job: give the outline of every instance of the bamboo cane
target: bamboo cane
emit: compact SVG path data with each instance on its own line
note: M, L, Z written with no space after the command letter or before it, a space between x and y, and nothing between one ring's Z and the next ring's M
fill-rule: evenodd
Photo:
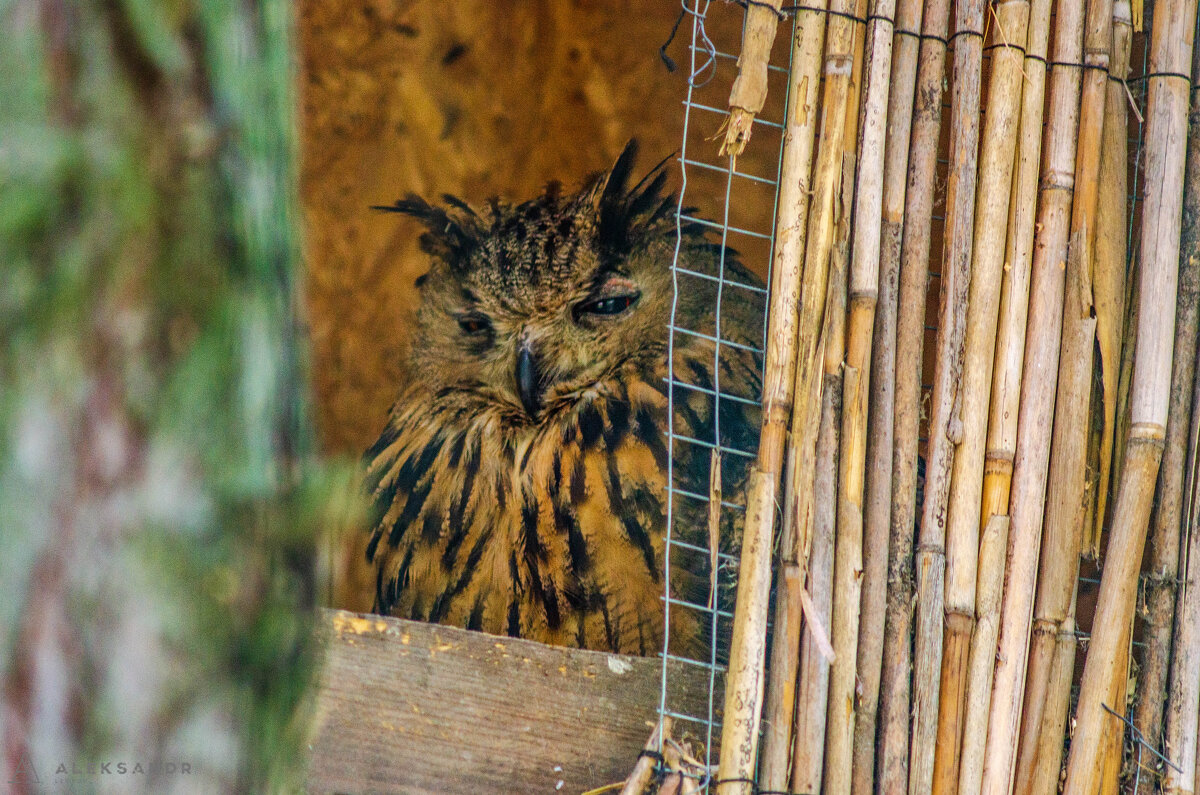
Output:
M887 595L893 440L893 418L895 387L897 298L906 178L919 38L909 34L920 29L921 0L901 0L898 7L892 6L897 32L891 38L890 76L869 79L860 170L865 170L877 143L867 141L873 129L873 92L877 86L887 86L886 133L879 199L879 217L875 219L869 198L876 188L859 185L860 228L875 227L878 233L873 251L869 236L864 242L863 259L878 258L878 300L871 345L872 388L869 399L865 495L862 595L857 666L861 692L854 736L851 791L857 795L866 795L874 790L875 747ZM874 13L883 17L890 7L882 2Z
M904 792L909 780L910 696L913 572L912 558L918 440L921 400L921 374L925 302L938 147L949 10L949 0L929 0L924 9L911 137L909 183L906 191L897 330L895 418L892 496L892 515L889 556L889 593L880 699L880 730L877 771L882 792Z
M1178 297L1170 401L1151 539L1151 569L1148 574L1146 599L1147 619L1143 637L1145 641L1134 721L1152 747L1157 747L1162 734L1163 712L1177 592L1176 583L1180 573L1179 554L1184 498L1184 470L1192 410L1192 388L1196 369L1197 326L1200 321L1200 251L1200 156L1200 111L1194 96L1188 131L1191 144L1188 148L1181 245L1183 250L1179 268ZM1193 82L1200 74L1200 48L1194 48L1192 64ZM1155 781L1152 776L1144 776L1140 791L1151 795Z
M760 786L767 791L783 791L790 776L792 791L819 792L821 788L830 667L828 631L833 614L833 577L835 546L837 467L842 390L840 373L826 373L822 397L822 413L816 449L818 458L826 454L834 466L821 466L816 471L813 485L814 499L813 535L808 576L808 587L815 615L806 610L806 623L801 648L800 670L802 674L796 687L795 753L789 768L787 756L783 760L785 776L783 782L760 776ZM790 735L785 754L793 745ZM820 640L816 633L826 633Z
M934 790L935 751L938 737L939 703L945 624L946 514L956 447L962 440L961 407L968 295L971 281L979 133L984 0L960 0L956 3L954 71L950 123L951 132L939 314L928 439L925 495L917 556L917 603L913 679L914 716L909 785L910 792L929 792ZM946 791L954 792L956 781L952 771L945 779ZM978 532L977 526L971 544L972 568ZM959 651L965 664L966 644ZM1007 210L1007 200L1001 206L1001 217ZM972 572L970 586L973 598L974 576ZM1010 186L1010 177L1004 178L1005 188ZM977 523L978 508L971 518ZM1011 151L1006 164L1011 169Z
M1118 667L1120 642L1132 615L1153 490L1163 449L1170 395L1175 313L1143 311L1140 315L1131 397L1131 427L1107 551L1087 660L1081 682L1075 732L1068 761L1066 794L1095 792L1104 722L1114 719L1103 711L1103 700L1113 691L1115 678L1127 673ZM1180 76L1190 69L1197 8L1196 0L1166 0L1155 10L1152 33L1146 143L1146 194L1142 218L1140 296L1143 307L1168 307L1176 304L1184 173L1177 167L1186 155L1186 116L1189 106L1190 80Z
M959 793L973 795L981 791L988 719L999 630L999 614L1005 571L1005 554L986 556L990 525L1000 517L1004 519L1003 540L991 542L1007 546L1009 494L1015 454L1021 376L1023 363L1041 151L1051 0L1033 0L1030 9L1024 64L1019 137L1002 276L980 512L984 529L977 569L978 590L996 594L994 604L985 605L977 600L976 610L979 620L971 641L962 731Z
M807 238L812 163L818 118L818 95L825 31L825 14L818 11L799 11L795 27L779 199L774 272L787 268L789 273L788 294L781 295L782 288L772 285L772 319L776 311L787 313L790 320L790 360L787 367L774 373L776 380L764 382L764 395L777 395L778 414L774 417L781 431L786 433L795 386L796 316L802 280L800 265ZM761 777L764 788L782 789L788 777L799 661L803 591L805 584L805 550L798 544L796 489L790 489L785 496L784 520L780 544L780 585L776 600L773 643L769 673ZM794 447L788 454L788 483L792 482L796 464ZM783 433L773 439L782 457ZM812 6L823 10L826 3L822 0Z
M1056 7L1057 34L1050 80L1049 114L1031 278L1027 329L1010 504L1010 533L1006 583L983 766L982 792L992 795L1009 792L1013 782L1014 742L1020 722L1033 597L1041 537L1043 501L1045 494L1063 307L1064 267L1067 255L1079 106L1080 69L1074 66L1081 58L1083 13L1082 0L1061 0Z
M806 281L817 274L802 272L802 257L806 247L810 199L810 176L818 116L819 73L825 29L825 14L816 12L800 14L795 33L776 226L763 389L763 428L748 500L743 546L755 538L761 550L770 550L783 450L793 407L799 326L798 304ZM787 768L786 751L790 738L804 576L804 546L798 541L794 507L791 503L781 540L781 591L777 599L775 646L772 651L772 702L768 708L766 744L784 748L782 756L767 754L784 772ZM741 695L732 713L727 713L722 732L722 748L739 748L738 754L723 754L718 775L723 778L747 778L755 760L754 745L757 740L757 701L762 698L761 660L756 649L737 643L739 632L747 629L736 614L743 601L739 588L725 700ZM747 596L745 614L765 609L766 590L760 581L753 599ZM765 635L765 625L753 628L753 636ZM825 9L823 0L815 0L813 8Z
M1098 214L1093 275L1093 284L1102 385L1103 422L1096 489L1097 505L1093 524L1085 529L1084 550L1091 557L1098 558L1100 536L1106 517L1114 447L1114 435L1122 337L1124 329L1127 258L1127 133L1128 101L1124 82L1128 74L1133 30L1129 0L1116 0L1113 5L1113 55L1109 81L1100 184L1106 186L1101 192Z
M841 206L842 186L843 139L846 128L846 112L828 112L822 114L819 144L813 175L813 193L804 263L805 278L801 299L799 344L800 352L797 362L792 423L793 444L799 448L794 484L798 502L797 542L801 551L808 548L811 530L812 501L811 484L815 467L814 452L819 419L821 348L827 286L836 228L843 213L850 210ZM850 93L854 66L854 0L835 0L830 7L824 65L824 82L821 107L844 110Z
M1200 509L1200 479L1196 476L1200 463L1200 362L1194 362L1190 425L1188 433L1181 535L1185 547L1183 560L1179 564L1179 585L1174 618L1174 639L1170 668L1170 686L1165 717L1164 752L1178 767L1165 770L1163 793L1191 793L1196 790L1197 728L1200 706L1200 681L1194 673L1200 664L1200 534L1197 530L1197 516ZM1189 146L1184 217L1184 263L1181 267L1180 282L1181 296L1195 271L1197 223L1195 204L1199 177L1193 167L1198 157ZM1193 83L1200 72L1200 52L1193 51ZM1169 415L1168 428L1175 418ZM1198 139L1193 137L1192 144L1196 145Z
M1175 631L1170 673L1170 689L1166 709L1163 752L1175 764L1165 771L1162 791L1169 795L1192 794L1195 790L1198 722L1200 718L1200 678L1195 675L1200 662L1200 532L1197 521L1200 509L1200 479L1197 475L1200 464L1200 378L1194 378L1185 489L1186 497L1182 534L1186 545L1176 606Z
M726 124L725 136L718 153L734 158L742 153L752 134L754 119L764 106L767 94L769 56L776 34L783 0L766 0L747 5L743 29L742 50L738 60L738 74L733 83L729 100L730 114Z
M835 226L843 209L838 205L846 114L835 112L822 115L820 144L812 182L813 197L809 215L799 313L792 415L792 442L798 449L790 491L796 498L795 540L790 554L803 566L811 544L813 513L813 480L821 382L818 377L828 273ZM741 655L731 654L722 740L723 753L717 779L732 781L731 792L749 792L756 759L760 707L762 702L763 662L761 644L765 642L766 607L769 588L769 561L751 560L764 568L753 571L749 590L739 583L732 648ZM853 74L854 25L851 18L855 8L852 0L835 0L830 7L824 65L825 83L821 106L827 108L845 109ZM774 498L773 490L762 489L762 498ZM739 647L739 639L750 638L745 648ZM743 571L749 569L743 552ZM747 609L742 611L744 590ZM768 531L773 515L766 522ZM765 503L755 510L765 510Z
M830 676L830 694L825 744L824 777L827 791L848 793L851 788L854 731L858 685L857 667L863 548L863 497L871 343L878 278L878 250L882 177L883 136L886 126L886 106L891 57L891 31L882 34L884 21L877 13L894 14L894 0L871 3L873 23L870 29L860 26L855 35L855 76L846 106L846 131L844 137L842 214L836 248L852 264L849 274L850 305L847 320L847 348L834 366L844 367L842 429L838 489L838 521L833 622L834 660ZM862 137L858 133L864 68L867 76L865 100L862 110ZM864 36L870 36L870 63L864 66ZM861 17L867 13L866 0L860 0L856 11ZM851 239L850 208L855 208L853 245ZM861 151L867 160L858 168L857 151ZM860 185L867 190L867 195L856 195Z
M945 629L940 687L937 748L934 764L933 793L957 793L969 651L975 620L982 481L989 402L1001 286L1020 109L1023 61L1030 7L1028 0L1005 0L992 7L996 16L992 39L1000 46L992 50L974 230L974 255L966 313L960 404L961 437L954 456L948 506L946 543Z
M639 756L632 772L621 788L620 795L641 795L646 792L653 780L655 764L653 758L649 755ZM644 747L645 751L657 753L671 733L672 727L672 718L664 716L652 732Z
M838 630L838 588L843 586L838 580L837 560L838 546L835 542L840 485L840 434L845 380L853 378L853 373L844 371L847 289L849 258L849 218L839 214L829 261L828 289L821 346L823 360L822 407L814 460L820 464L815 469L812 499L814 544L808 579L822 586L822 592L812 594L822 616L807 622L803 649L816 666L801 664L790 789L801 792L819 792L826 770L827 716L833 696L839 643L845 644L844 633ZM847 195L853 172L852 132L857 122L856 82L853 78L845 110L846 128L843 137L841 207L851 207L852 197ZM828 632L831 640L819 660L808 647L820 645L814 636L814 621L823 621L823 631ZM828 546L819 557L816 553L816 535L821 535Z
M1124 738L1125 722L1110 715L1114 719L1105 721L1105 732L1102 738L1104 766L1101 772L1099 790L1100 795L1116 795L1120 790L1121 778L1124 767ZM1119 676L1112 683L1113 689L1105 703L1115 712L1124 717L1127 713L1129 676ZM1127 672L1131 656L1132 622L1127 625L1118 650L1120 655L1116 668ZM1063 688L1065 692L1069 692L1069 684ZM1061 760L1061 752L1056 756Z
M1060 702L1049 695L1050 672L1060 638L1060 629L1069 612L1077 578L1085 521L1085 475L1090 427L1092 359L1096 327L1091 294L1092 248L1099 191L1099 176L1113 16L1111 0L1093 0L1088 4L1084 37L1084 62L1091 68L1084 70L1075 164L1070 243L1066 266L1060 355L1035 614L1027 674L1022 736L1039 732L1045 726L1056 726L1057 720L1042 721L1042 711L1049 701ZM1018 769L1032 760L1017 759ZM1057 747L1062 747L1060 734Z
M999 629L999 619L1003 593L1004 562L1009 530L1009 517L1002 515L992 515L989 519L981 535L979 558L979 573L975 601L978 617L969 651L968 668L971 675L965 696L962 722L964 731L961 762L957 790L962 793L978 792L982 773L982 765L979 759L967 754L983 747L982 733L971 734L971 729L986 720L989 701L991 678Z
M1053 795L1057 793L1062 764L1062 752L1070 703L1070 685L1073 679L1077 645L1075 613L1076 586L1069 615L1059 628L1059 641L1053 648L1053 658L1050 665L1049 685L1046 690L1051 701L1040 711L1041 721L1035 730L1021 735L1018 758L1024 760L1030 760L1028 764L1017 767L1014 792L1026 795Z
M989 416L987 449L985 457L981 512L985 527L988 516L1008 513L1013 463L1015 456L1020 383L1023 366L1041 151L1050 13L1050 0L1032 0L1025 59L1023 66L1024 82L1014 191L1006 244L1006 267L1003 275Z

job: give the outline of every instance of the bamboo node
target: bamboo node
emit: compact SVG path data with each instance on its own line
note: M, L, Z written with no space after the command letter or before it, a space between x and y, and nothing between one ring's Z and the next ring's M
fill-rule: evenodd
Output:
M1137 422L1130 426L1128 443L1132 445L1136 443L1141 444L1154 445L1160 448L1164 446L1165 438L1165 429L1162 424L1151 422Z
M1032 632L1034 635L1057 636L1062 623L1060 621L1043 617L1034 617L1032 624Z

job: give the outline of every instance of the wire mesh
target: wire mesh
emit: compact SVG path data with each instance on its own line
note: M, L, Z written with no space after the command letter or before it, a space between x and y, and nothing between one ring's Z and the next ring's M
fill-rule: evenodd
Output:
M678 242L672 266L675 293L668 332L668 394L669 398L667 534L664 558L664 608L665 620L660 715L674 720L676 736L689 736L703 742L703 762L711 768L716 764L715 739L719 736L724 666L718 656L718 639L731 625L732 592L736 582L736 557L716 550L681 539L678 526L681 500L708 505L711 496L681 487L673 468L684 448L690 446L712 455L753 458L755 451L731 445L722 438L720 409L715 411L711 438L696 438L682 432L675 423L676 400L681 392L698 391L713 397L715 406L724 401L758 404L721 386L721 357L731 350L747 351L761 359L766 333L765 288L728 274L725 249L736 249L740 263L769 282L770 253L773 247L775 208L782 150L782 118L786 100L787 68L773 64L768 70L773 100L755 122L751 146L760 156L745 156L736 163L718 156L714 138L728 113L724 103L732 83L737 57L726 50L736 48L739 40L723 41L718 34L737 32L728 17L745 13L735 6L696 0L683 0L683 12L690 23L689 70L683 109L682 143L678 158L680 179L678 224L695 223L707 227L723 247L717 276L696 271L680 260ZM718 561L716 588L706 605L680 600L672 588L671 573L682 555L708 569L710 558ZM759 347L732 340L722 329L724 302L754 300L764 306ZM693 383L675 369L675 345L698 338L713 344L713 372L711 388ZM674 665L697 667L708 672L707 708L701 715L678 710L671 672ZM710 318L686 320L679 311L678 296L698 280L716 281L716 301ZM673 648L671 626L684 610L695 614L709 627L707 648L699 651ZM781 24L776 49L790 55L791 22ZM742 513L744 507L734 500L722 499L720 511ZM709 34L710 8L723 16L718 31Z

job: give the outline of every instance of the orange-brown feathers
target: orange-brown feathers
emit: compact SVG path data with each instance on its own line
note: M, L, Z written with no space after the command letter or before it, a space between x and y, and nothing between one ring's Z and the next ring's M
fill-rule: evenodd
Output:
M675 388L667 388L667 332L673 302L680 325L697 331L712 325L716 283L711 277L677 294L670 267L677 236L673 199L659 195L664 181L659 168L631 189L627 183L635 152L631 144L611 171L569 197L552 188L536 200L515 206L496 201L480 212L451 197L441 209L411 197L389 208L421 218L428 229L422 240L433 261L424 282L408 385L404 387L379 440L366 454L366 485L375 507L366 555L376 572L375 607L380 612L567 645L642 654L657 653L663 644L664 552L669 469L677 490L706 494L710 455L703 445L676 441L672 457L666 431L672 417L676 433L702 442L715 440L714 381L742 400L722 400L719 420L722 443L752 450L757 430L762 305L758 294L725 297L722 336L736 342L722 347L719 371L712 342L700 335L675 335ZM747 284L756 280L691 225L679 229L680 260L697 273L716 275L722 266ZM677 537L706 543L703 501L675 496ZM672 596L704 602L709 573L672 566ZM697 617L679 611L671 617L673 641L687 646L704 632ZM722 467L727 496L739 493L748 458L727 454Z

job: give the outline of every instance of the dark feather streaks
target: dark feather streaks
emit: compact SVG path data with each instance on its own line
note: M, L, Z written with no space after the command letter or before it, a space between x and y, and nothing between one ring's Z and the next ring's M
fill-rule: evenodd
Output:
M665 528L667 468L672 465L676 487L704 496L709 489L710 448L678 440L669 448L666 436L668 399L674 404L677 433L753 453L760 417L754 404L706 395L718 385L749 401L758 400L762 357L737 346L722 347L719 373L708 341L676 341L674 374L698 389L668 388L662 340L648 340L641 359L615 363L574 405L560 404L538 424L516 423L503 413L480 416L481 397L495 391L472 374L410 393L365 456L372 525L365 557L376 566L375 610L411 618L454 623L472 629L632 653L649 653L661 648L662 547ZM675 238L675 198L663 195L667 180L663 162L630 187L637 145L629 144L608 174L595 177L578 194L564 195L556 185L534 200L514 205L497 200L478 210L448 194L439 207L411 195L380 209L413 217L425 227L422 248L451 267L451 301L470 306L494 298L492 287L508 290L501 298L523 310L521 286L532 281L555 286L582 253L591 252L601 281L616 271L638 278L622 267ZM728 252L705 239L702 225L684 223L684 248L696 266L716 273L719 261L739 280L754 281ZM726 306L721 333L750 346L762 341L755 313ZM706 524L704 501L690 498L673 501L678 531L703 543ZM721 459L725 499L740 501L749 458L727 453ZM708 587L704 567L671 577L672 590L692 599L692 588ZM424 292L446 290L446 268L435 263ZM736 527L722 528L722 548L732 550L738 542ZM685 317L682 322L699 330L705 318ZM705 296L692 296L688 306L702 306Z

